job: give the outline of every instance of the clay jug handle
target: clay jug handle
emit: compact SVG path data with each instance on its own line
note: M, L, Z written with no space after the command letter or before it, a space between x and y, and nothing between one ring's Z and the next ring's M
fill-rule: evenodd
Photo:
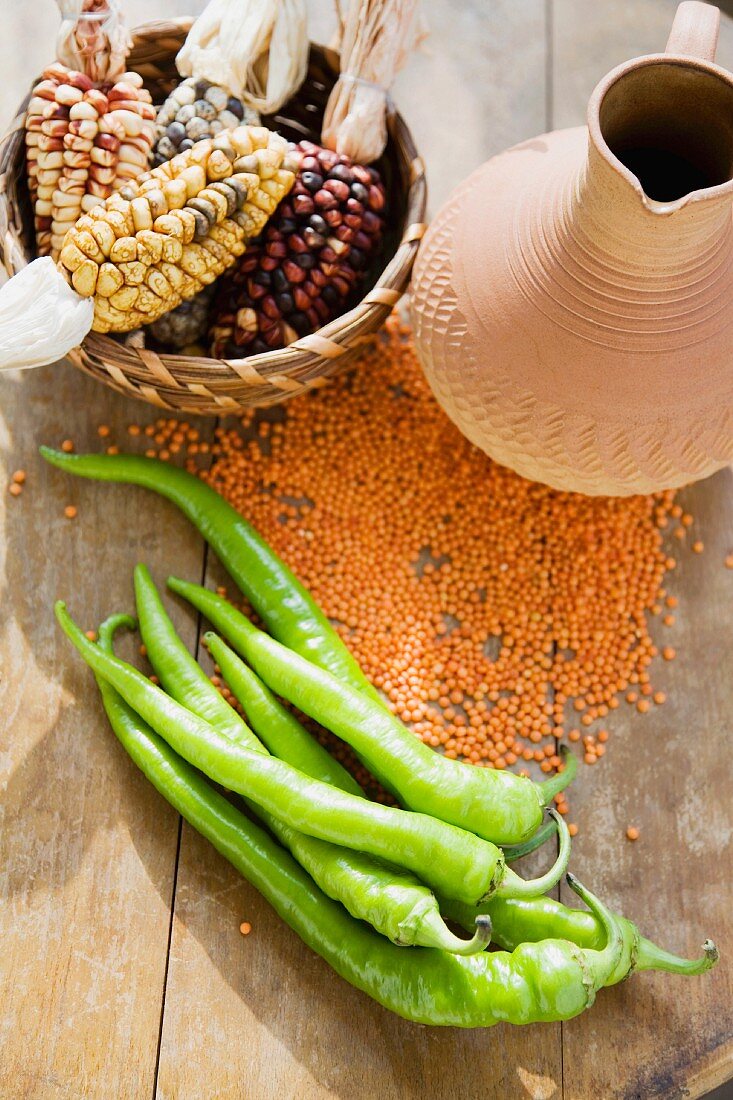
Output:
M720 10L715 6L695 0L684 0L678 7L666 48L666 53L680 56L684 56L713 62L715 58L720 24Z

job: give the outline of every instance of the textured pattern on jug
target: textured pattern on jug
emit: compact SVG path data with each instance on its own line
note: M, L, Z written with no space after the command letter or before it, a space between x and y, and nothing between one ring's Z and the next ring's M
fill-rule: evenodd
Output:
M487 254L471 286L494 298L494 325L477 326L471 289L465 290L458 269L464 256L456 257L462 231L477 233L476 223L462 221L473 191L487 204L494 197L481 168L455 190L433 222L418 256L412 290L412 315L418 352L435 397L463 433L491 457L526 477L563 489L595 495L628 495L681 485L712 473L733 458L733 406L730 387L720 376L703 383L702 366L687 356L674 363L659 355L654 373L646 356L632 356L625 383L615 392L613 348L583 340L585 360L581 365L567 361L575 345L565 342L562 326L549 327L540 307L526 299L515 321L503 312L508 298L492 278L497 269ZM656 400L657 394L666 395L666 405ZM515 245L507 243L504 260Z

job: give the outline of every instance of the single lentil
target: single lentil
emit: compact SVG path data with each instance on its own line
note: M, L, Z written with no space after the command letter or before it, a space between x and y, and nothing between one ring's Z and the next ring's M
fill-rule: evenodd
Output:
M64 514L66 518L70 519L74 519L77 515L77 508L72 505L67 505L64 509Z
M637 840L640 836L640 832L638 828L634 826L629 826L626 831L626 835L628 840L633 842Z

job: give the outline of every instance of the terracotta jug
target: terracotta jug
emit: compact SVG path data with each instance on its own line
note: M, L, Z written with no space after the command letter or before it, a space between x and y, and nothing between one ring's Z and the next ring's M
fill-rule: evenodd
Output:
M733 76L714 64L720 14L714 6L690 2L680 4L665 54L642 57L613 70L595 89L588 108L588 127L561 130L521 144L487 162L457 188L433 222L419 254L413 279L413 320L419 354L438 401L467 437L499 462L532 479L588 494L624 495L677 486L708 475L733 459Z

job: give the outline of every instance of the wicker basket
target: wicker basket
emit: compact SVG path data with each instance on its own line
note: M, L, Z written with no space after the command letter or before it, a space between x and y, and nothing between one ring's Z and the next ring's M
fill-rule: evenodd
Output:
M388 121L389 143L378 165L389 195L389 215L382 256L363 285L364 296L336 320L283 349L238 360L219 360L161 353L125 344L119 339L92 333L68 357L77 366L118 391L168 409L193 414L225 415L254 406L270 405L320 385L349 362L366 339L378 329L407 287L424 224L426 193L424 168L406 125L398 114L392 114ZM33 258L33 221L25 183L24 122L27 97L0 144L0 258L8 274L15 274ZM319 140L324 108L338 72L338 55L315 45L311 47L307 79L292 101L277 115L266 121L289 138ZM179 79L174 61L191 24L191 19L149 23L135 30L129 66L142 75L156 103L161 101Z

